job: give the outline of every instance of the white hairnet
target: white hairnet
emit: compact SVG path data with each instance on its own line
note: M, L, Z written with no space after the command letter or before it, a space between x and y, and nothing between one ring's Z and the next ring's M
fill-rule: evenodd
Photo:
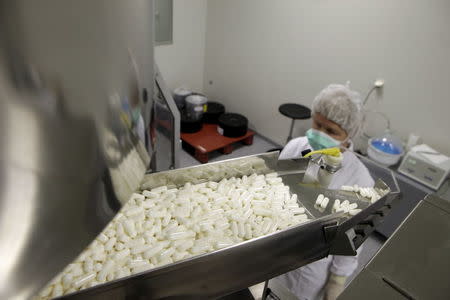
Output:
M323 89L315 98L312 105L312 114L318 113L342 127L348 134L349 138L353 138L358 135L363 124L364 116L362 109L362 102L359 93L351 90L348 86L339 84L331 84Z

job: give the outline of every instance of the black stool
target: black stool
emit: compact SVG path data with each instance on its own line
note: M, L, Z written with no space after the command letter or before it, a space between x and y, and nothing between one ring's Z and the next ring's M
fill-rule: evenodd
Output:
M289 142L292 138L293 129L295 121L296 120L301 120L310 119L311 117L311 110L307 107L299 104L293 103L287 103L279 106L279 112L285 116L292 119L288 139L287 137L287 142Z

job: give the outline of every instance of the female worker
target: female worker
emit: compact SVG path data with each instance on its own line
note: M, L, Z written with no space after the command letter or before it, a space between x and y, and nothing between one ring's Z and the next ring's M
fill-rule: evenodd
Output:
M338 189L344 185L357 185L363 187L371 187L375 184L366 167L362 164L354 153L345 149L353 150L352 138L356 137L361 128L363 120L362 104L358 93L354 92L344 85L332 84L321 91L313 101L312 110L312 128L308 130L305 137L301 137L291 140L285 147L280 155L280 159L293 159L301 157L301 152L307 149L317 150L326 148L339 147L343 150L342 168L335 173L328 189ZM336 299L343 289L347 277L353 273L357 266L357 256L329 256L325 258L280 276L275 279L300 299L315 300L324 292L325 300Z

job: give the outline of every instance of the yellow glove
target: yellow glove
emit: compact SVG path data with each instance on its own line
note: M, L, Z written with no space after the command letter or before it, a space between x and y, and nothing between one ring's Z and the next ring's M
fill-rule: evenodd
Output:
M325 286L324 300L336 300L337 298L342 292L344 290L345 284L347 278L346 276L342 276L334 275L336 274L330 272L330 275L326 285Z
M330 148L314 151L311 152L305 155L304 158L306 158L312 155L317 154L322 154L331 156L338 157L341 155L341 152L339 148L335 147L334 148Z

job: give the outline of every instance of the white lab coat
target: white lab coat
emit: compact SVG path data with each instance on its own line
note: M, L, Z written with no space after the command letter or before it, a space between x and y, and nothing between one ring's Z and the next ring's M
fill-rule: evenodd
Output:
M314 300L318 298L327 281L329 271L341 276L348 276L352 274L357 267L357 256L330 256L280 276L275 279L290 291L294 295L303 300ZM338 189L343 185L357 185L363 187L372 187L374 182L367 169L352 151L345 151L343 154L342 168L335 173L329 187L331 189ZM301 152L311 148L306 137L300 137L290 141L280 154L279 159L293 159L301 157ZM319 168L317 165L316 174Z

